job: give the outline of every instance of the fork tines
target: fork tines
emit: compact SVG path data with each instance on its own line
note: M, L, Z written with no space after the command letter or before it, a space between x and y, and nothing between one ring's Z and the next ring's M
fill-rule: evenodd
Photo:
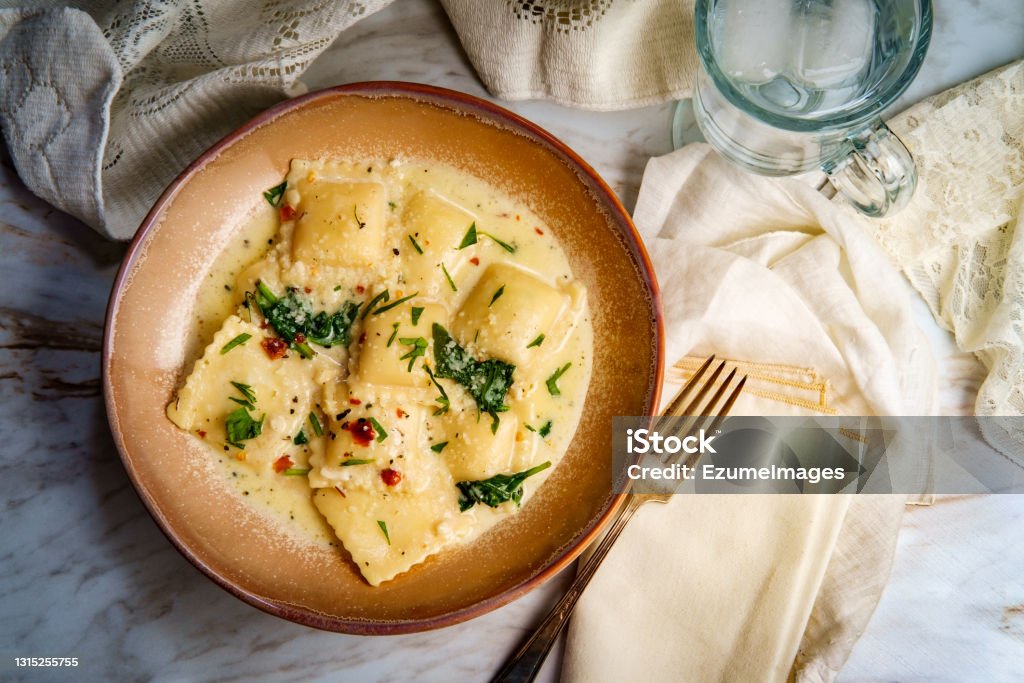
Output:
M707 431L714 431L728 414L744 388L747 378L746 374L733 386L737 373L737 368L733 368L714 392L709 400L705 400L726 368L726 361L721 361L705 381L704 377L715 361L715 355L711 355L701 366L672 399L656 423L656 430L662 429L670 418L684 416L690 418L673 431L678 434L687 433L695 433L703 427ZM696 389L696 394L688 403L687 400ZM711 419L711 425L704 426Z

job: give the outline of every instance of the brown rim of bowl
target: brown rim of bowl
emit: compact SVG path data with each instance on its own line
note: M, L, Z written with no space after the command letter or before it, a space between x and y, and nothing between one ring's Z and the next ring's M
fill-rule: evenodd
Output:
M627 246L643 269L643 274L651 293L657 340L655 378L647 413L652 414L660 402L665 358L664 325L660 291L651 261L630 216L616 195L595 170L565 144L537 125L503 107L466 93L424 84L398 81L367 81L331 87L284 101L264 111L221 139L185 168L162 193L141 223L130 244L114 281L106 311L102 352L102 373L105 409L118 453L135 491L163 534L186 559L220 587L241 600L265 612L304 625L324 630L359 635L398 635L443 628L483 615L524 595L547 581L574 561L598 535L622 503L626 494L614 494L604 513L549 565L525 581L477 604L433 618L397 622L377 623L328 617L297 606L269 601L226 580L207 565L176 537L149 494L142 488L122 446L121 436L111 418L114 406L108 379L112 348L112 322L117 312L123 287L149 234L159 223L159 217L184 183L232 144L252 131L310 102L339 95L409 97L468 111L484 121L498 121L510 125L549 149L572 167L577 168L591 184L591 189L606 200L614 219L629 230Z

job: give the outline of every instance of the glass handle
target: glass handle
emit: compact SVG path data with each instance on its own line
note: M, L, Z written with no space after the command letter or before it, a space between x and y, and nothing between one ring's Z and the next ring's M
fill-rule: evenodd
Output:
M826 164L823 168L838 191L861 212L872 217L879 217L896 212L908 203L916 186L917 174L914 160L906 147L881 120L876 120L872 125L847 137L847 141L852 147L852 152L834 163Z

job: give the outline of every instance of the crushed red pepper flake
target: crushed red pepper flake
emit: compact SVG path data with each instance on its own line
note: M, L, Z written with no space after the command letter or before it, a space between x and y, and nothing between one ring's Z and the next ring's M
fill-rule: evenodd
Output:
M283 455L273 462L273 466L274 471L279 474L293 466L294 464L289 455Z
M280 209L280 217L282 221L288 221L294 218L296 214L295 208L288 204L283 204Z
M356 285L355 290L356 294L363 294L365 291L365 287L362 285Z
M470 261L474 266L478 266L480 262L479 258L478 257L474 257L470 259Z
M385 485L392 487L401 482L402 476L400 472L389 467L382 470L381 469L380 476Z
M352 405L359 405L363 402L359 399L354 397L350 397L348 402Z
M203 430L197 430L197 434L201 437L199 438L205 438L207 434L207 432Z
M270 359L278 359L283 357L287 350L287 343L282 339L274 337L265 337L261 342L261 346Z
M351 433L353 439L359 446L368 446L376 436L374 428L370 422L364 418L359 418L354 422L347 423L341 426Z
M534 229L537 234L540 235L544 235L544 233L542 229L538 227L535 227Z

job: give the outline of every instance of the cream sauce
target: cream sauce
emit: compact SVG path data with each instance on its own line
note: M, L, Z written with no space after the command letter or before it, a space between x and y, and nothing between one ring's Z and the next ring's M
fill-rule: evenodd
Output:
M443 291L449 311L457 310L490 264L508 262L531 272L552 286L569 287L574 281L569 263L552 230L520 203L477 178L451 167L407 161L376 162L355 164L330 163L330 173L341 178L357 178L384 183L388 197L387 228L389 258L370 270L319 268L313 274L305 264L290 262L291 225L280 222L278 210L264 202L221 252L199 290L195 307L193 339L197 340L188 362L198 359L228 316L236 312L245 319L244 299L247 273L260 270L259 261L275 261L283 280L309 288L314 309L333 311L357 292L365 292L364 298L384 284L400 292L402 258L412 258L413 248L401 220L404 203L417 193L429 189L475 215L478 229L516 246L512 255L483 234L476 252L478 262L461 268L456 276L458 292ZM563 339L544 339L542 367L531 373L520 372L508 398L521 420L514 440L539 439L530 462L516 462L516 471L548 461L556 466L570 443L578 423L591 373L593 333L584 290L577 284L573 315ZM233 449L227 452L218 444L208 444L220 463L224 478L252 507L312 543L339 545L336 537L312 502L310 485L305 476L286 476L238 459ZM462 514L469 530L458 539L467 542L509 514L508 505L493 509L479 504ZM315 439L307 446L286 445L295 467L307 467L311 449L324 447ZM551 397L544 382L555 370L570 362L573 366L556 383L562 395ZM524 504L553 471L554 467L525 481ZM344 367L348 362L347 353L335 347L329 354ZM536 434L550 420L550 434L541 440ZM469 338L458 341L480 358ZM291 184L284 201L296 201Z

